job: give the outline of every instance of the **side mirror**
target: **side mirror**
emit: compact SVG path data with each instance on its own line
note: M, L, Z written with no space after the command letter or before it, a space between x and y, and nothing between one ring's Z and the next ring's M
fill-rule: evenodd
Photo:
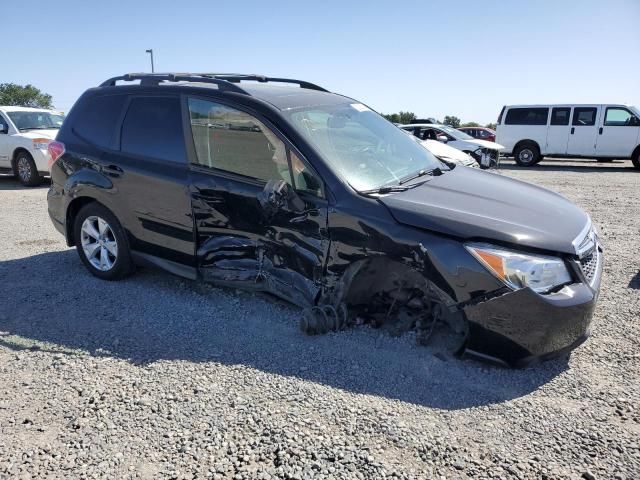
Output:
M448 137L444 135L438 135L437 138L438 141L446 144L448 141Z
M305 204L288 183L281 179L279 180L270 180L265 186L262 192L258 194L257 198L267 217L271 219L279 210L300 211L304 210Z

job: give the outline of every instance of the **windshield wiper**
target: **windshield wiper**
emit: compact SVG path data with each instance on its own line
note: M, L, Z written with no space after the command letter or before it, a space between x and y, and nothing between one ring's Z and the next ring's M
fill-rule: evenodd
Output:
M406 186L401 186L397 185L391 186L384 186L372 189L359 191L359 193L364 194L384 194L398 192L402 192L416 187L422 185L427 181L414 184Z
M399 180L398 185L402 185L410 181L415 179L426 175L437 176L442 175L443 171L439 167L429 170L423 169L411 174L404 177Z

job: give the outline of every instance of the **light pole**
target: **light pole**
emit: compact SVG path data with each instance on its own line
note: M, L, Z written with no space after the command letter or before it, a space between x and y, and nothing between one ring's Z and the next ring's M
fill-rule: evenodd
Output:
M150 54L151 66L151 72L154 73L154 64L153 53L153 49L147 49L146 52Z

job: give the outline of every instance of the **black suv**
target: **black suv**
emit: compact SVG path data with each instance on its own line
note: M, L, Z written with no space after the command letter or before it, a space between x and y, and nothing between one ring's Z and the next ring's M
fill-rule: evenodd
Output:
M459 352L518 366L572 349L586 338L599 289L602 266L602 251L588 215L558 194L524 182L444 162L362 103L305 81L236 74L130 74L110 79L85 93L74 106L49 150L53 161L48 206L54 225L76 249L90 273L106 280L120 279L132 272L135 264L152 264L187 278L265 291L307 308L301 327L311 334L352 325L356 318L376 322L400 318L426 335L438 324L449 325L462 339Z

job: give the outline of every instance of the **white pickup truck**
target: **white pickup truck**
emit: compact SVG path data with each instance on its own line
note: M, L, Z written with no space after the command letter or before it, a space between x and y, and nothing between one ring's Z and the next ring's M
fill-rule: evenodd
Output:
M52 110L12 106L0 106L0 173L12 173L17 176L22 184L28 186L35 186L41 183L44 175L49 175L49 154L47 150L48 144L55 138L65 116Z

